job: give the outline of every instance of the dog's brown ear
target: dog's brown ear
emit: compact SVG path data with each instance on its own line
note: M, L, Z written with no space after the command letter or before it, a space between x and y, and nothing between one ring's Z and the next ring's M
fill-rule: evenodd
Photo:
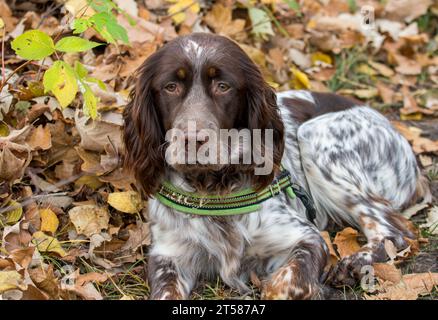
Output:
M248 127L250 130L255 129L262 129L262 142L265 142L264 135L266 129L273 129L273 144L271 152L262 145L262 149L272 153L273 169L271 174L255 176L254 183L260 188L265 187L271 183L275 174L280 167L284 149L284 126L279 111L276 100L276 92L265 82L261 73L257 66L253 62L247 63L251 67L246 67L247 83L246 95L248 118Z
M161 124L159 112L154 104L154 99L151 84L155 69L157 56L152 55L139 69L135 88L131 92L130 101L124 112L124 127L123 131L125 150L124 166L133 173L137 181L146 197L152 196L157 190L164 172L165 166L163 146L164 140L164 131Z

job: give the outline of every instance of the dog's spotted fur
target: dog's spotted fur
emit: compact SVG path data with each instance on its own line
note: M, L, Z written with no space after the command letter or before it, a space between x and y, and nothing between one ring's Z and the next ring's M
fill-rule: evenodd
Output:
M282 194L263 203L261 210L249 214L224 217L193 216L175 211L152 198L149 202L149 211L152 227L153 244L149 253L149 277L152 299L186 299L201 278L212 278L219 275L226 284L243 292L248 290L249 274L254 271L262 280L262 298L278 299L307 299L319 296L320 282L328 257L327 247L318 230L324 229L329 221L349 224L363 231L369 242L357 254L344 258L330 275L330 281L335 284L350 284L360 276L361 266L386 259L383 243L385 239L391 239L398 248L406 247L406 239L416 236L407 222L397 212L420 200L429 201L428 187L420 175L415 157L405 139L395 131L383 116L370 108L339 96L301 91L289 91L277 94L277 104L284 128L273 120L275 128L284 140L280 139L279 153L284 151L281 163L292 175L294 181L308 190L314 199L317 210L316 227L307 221L304 207L298 198L293 200ZM146 194L150 195L162 179L169 179L177 186L187 191L234 192L253 185L253 177L237 167L221 171L181 172L156 161L162 160L157 152L163 144L162 122L166 122L166 116L158 114L147 91L153 74L148 73L140 78L131 103L125 113L125 141L127 149L127 166L134 170ZM176 40L193 68L201 68L212 59L244 64L250 81L263 82L259 72L242 51L238 51L232 42L221 37L197 34ZM265 102L249 109L249 117L254 116L251 112L257 112L259 116L274 115L273 109L253 111L257 108L278 108ZM257 103L256 99L265 99L255 86L252 93L246 89L247 103ZM226 55L232 50L238 56ZM154 56L154 63L159 62L159 56ZM153 177L159 177L159 181L153 181Z

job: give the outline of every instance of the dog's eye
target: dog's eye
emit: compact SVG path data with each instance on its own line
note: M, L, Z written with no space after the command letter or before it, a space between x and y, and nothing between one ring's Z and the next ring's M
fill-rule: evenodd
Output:
M165 90L172 93L176 91L177 87L177 84L172 82L167 84L166 83Z
M219 91L224 92L228 91L230 88L231 87L227 84L223 82L219 82L217 86L219 90Z

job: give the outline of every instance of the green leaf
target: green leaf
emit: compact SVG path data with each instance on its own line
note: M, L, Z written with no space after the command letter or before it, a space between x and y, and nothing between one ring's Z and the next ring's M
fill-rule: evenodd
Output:
M50 36L43 32L38 30L30 30L17 37L11 44L12 48L18 56L28 60L40 60L44 58L49 56L55 52L54 42Z
M85 32L88 28L92 27L93 23L87 18L78 18L73 21L73 26L72 26L74 35L75 34L79 34Z
M274 35L271 22L268 14L264 11L260 9L253 7L249 9L249 15L253 26L252 31L255 35L264 38L268 35Z
M57 51L66 52L81 52L89 50L103 44L84 39L79 37L73 36L68 36L70 37L65 37L57 42L55 47Z
M88 70L78 61L76 61L75 64L74 69L79 79L84 79L88 74Z
M94 119L97 117L97 98L92 91L89 85L82 83L84 90L83 94L84 100L84 113Z
M88 82L96 83L100 89L104 90L105 92L106 90L106 86L104 82L99 79L92 77L87 77L85 80Z
M120 40L126 44L130 43L129 42L128 34L127 33L126 29L119 24L118 24L116 20L109 20L106 26L107 28L107 30L115 39Z
M296 11L299 11L300 9L300 7L299 3L295 0L284 0L284 1L289 7L290 8Z
M57 61L45 72L43 80L44 87L46 92L51 91L58 101L63 108L67 107L74 99L78 90L77 80L73 68L64 61Z

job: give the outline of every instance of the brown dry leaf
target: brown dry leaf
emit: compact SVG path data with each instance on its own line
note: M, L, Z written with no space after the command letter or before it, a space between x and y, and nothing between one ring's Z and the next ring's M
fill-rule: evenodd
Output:
M402 277L401 270L397 269L394 265L386 263L374 263L373 265L375 276L384 281L389 281L395 284L399 283L401 281Z
M149 222L145 223L137 220L137 224L135 228L133 229L128 230L129 234L129 237L125 244L123 245L122 250L127 250L131 252L135 252L139 247L145 245L147 246L151 244L150 226Z
M32 149L33 150L47 150L51 148L52 146L51 138L51 134L48 126L43 127L43 125L40 125L39 127L33 128L28 138L27 143Z
M394 101L394 97L395 93L391 88L380 81L378 81L376 85L378 92L382 100L385 104L392 104Z
M390 121L393 125L412 145L413 150L416 154L420 154L426 152L438 152L438 141L434 141L427 138L421 137L421 130L417 128L413 127L407 127L404 123L397 121Z
M108 144L113 144L120 153L123 149L121 127L107 122L89 119L85 116L81 117L76 112L75 119L75 124L81 139L80 145L83 149L88 150L94 151L101 152L105 151L105 146Z
M382 283L378 294L370 296L365 294L365 298L368 300L416 300L419 295L423 295L428 294L438 285L438 273L421 273L419 274L411 274L403 275L401 281L395 284L391 282L384 282Z
M0 17L3 21L5 26L5 29L7 33L11 32L15 27L18 21L18 19L13 16L11 10L5 0L0 0Z
M100 232L108 228L109 217L107 209L103 207L99 207L95 205L84 205L72 208L69 212L69 216L71 221L75 227L78 234L83 234L89 237Z
M102 295L97 290L91 282L95 282L100 283L105 281L109 278L106 275L93 272L81 275L78 268L75 272L64 277L61 282L61 289L73 292L80 296L86 300L103 300Z
M359 251L360 247L359 243L357 241L358 231L350 227L348 227L337 233L333 242L336 245L337 251L339 254L340 258L343 258Z
M40 266L36 268L30 269L28 270L30 277L37 288L43 291L49 295L51 299L58 299L60 290L58 280L54 273L53 269L53 265L48 265L46 269Z
M214 29L215 32L219 34L232 37L236 36L244 30L245 20L240 19L232 20L232 7L225 7L221 4L214 4L212 8L205 17L205 21L208 26Z
M320 233L327 245L329 250L330 257L329 262L331 266L335 266L339 259L339 258L335 250L331 241L329 233L326 231L325 231L320 232Z
M35 251L35 247L26 247L28 248L16 249L15 249L11 251L9 256L14 262L22 267L22 268L27 269L32 260L33 255Z
M45 232L49 232L53 234L55 233L58 228L59 224L59 221L56 214L50 209L41 209L39 213L40 213L41 221L41 231Z
M107 202L113 207L118 210L125 213L129 213L133 214L139 212L142 208L142 203L140 195L134 191L128 191L124 192L116 192L109 194Z
M414 1L410 0L389 0L386 4L385 8L385 12L387 16L393 19L399 20L403 20L409 22L417 18L426 13L428 9L432 4L432 0L418 0Z
M29 164L32 158L31 155L31 150L24 142L30 131L31 127L27 126L20 130L14 130L6 137L0 137L0 179L8 181L14 181L20 178Z
M375 62L373 61L368 61L368 64L382 75L389 78L393 76L394 75L394 71L391 68L384 64Z
M403 75L418 75L421 73L422 69L421 64L414 60L410 59L398 54L394 54L394 58L396 61L398 65L395 69L397 72Z

